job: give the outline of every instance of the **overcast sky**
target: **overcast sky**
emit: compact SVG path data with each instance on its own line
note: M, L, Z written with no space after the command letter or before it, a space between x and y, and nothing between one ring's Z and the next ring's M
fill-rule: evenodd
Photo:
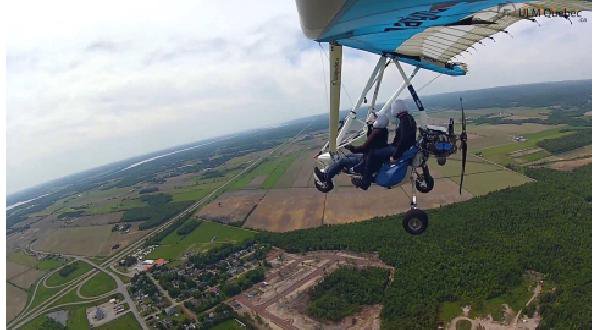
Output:
M253 1L13 1L8 4L7 23L7 192L11 193L42 182L106 163L213 136L255 128L275 125L294 118L325 112L326 104L320 48L317 43L306 40L301 32L294 2L290 0ZM518 23L508 29L514 37L499 35L497 42L487 41L472 55L456 58L469 64L469 75L457 78L441 77L421 94L554 80L591 79L591 14L587 23L571 23L562 19L541 22L541 26L531 22ZM345 49L343 83L352 101L342 92L342 107L348 107L358 95L377 58L371 54ZM395 72L385 76L380 97L388 97L401 81ZM433 75L426 72L415 81L417 86L429 80Z

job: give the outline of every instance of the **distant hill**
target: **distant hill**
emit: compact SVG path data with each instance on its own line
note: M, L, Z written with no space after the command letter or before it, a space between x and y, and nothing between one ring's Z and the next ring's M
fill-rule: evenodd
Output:
M422 97L423 103L428 111L437 111L445 109L457 109L459 105L459 97L463 97L465 110L490 107L503 107L526 106L532 107L551 106L560 106L567 107L571 106L588 107L591 111L592 85L592 80L576 80L496 87L485 89L454 92ZM140 160L216 139L214 138L167 149L102 166L58 179L7 196L7 204L30 199L60 188L68 187L72 189L74 185L80 185L79 190L98 184L109 176L111 172ZM327 113L296 119L279 127L261 130L262 134L268 135L272 138L277 137L283 137L288 134L294 135L300 127L310 122L312 130L326 129L328 124ZM248 136L256 135L257 130L226 136L233 141L246 140ZM412 100L407 100L407 105L414 107ZM55 196L47 196L46 199L55 199ZM363 115L367 108L361 108ZM86 181L91 183L87 185L81 184ZM343 111L341 118L345 116L346 111ZM378 104L378 109L384 104Z
M459 97L463 98L465 110L471 109L495 107L513 107L517 106L532 107L555 106L589 106L591 109L592 89L592 80L576 80L574 81L562 81L520 85L502 86L491 88L446 93L422 97L422 102L426 108L447 108L456 109L459 105Z

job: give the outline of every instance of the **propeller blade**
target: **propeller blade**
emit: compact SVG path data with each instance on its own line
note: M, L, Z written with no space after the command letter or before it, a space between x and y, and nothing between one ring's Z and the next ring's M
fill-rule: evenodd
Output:
M462 101L462 97L460 97L462 126L462 132L460 136L461 143L462 157L461 172L461 176L459 190L459 194L462 194L462 189L465 170L466 165L467 153L467 143L466 120Z
M463 139L461 143L462 157L461 177L460 181L459 194L462 194L462 190L464 175L466 166L467 150L467 146L466 137L464 141Z
M462 97L460 97L461 111L461 115L462 129L462 133L466 133L466 120L465 116L464 111L462 100Z

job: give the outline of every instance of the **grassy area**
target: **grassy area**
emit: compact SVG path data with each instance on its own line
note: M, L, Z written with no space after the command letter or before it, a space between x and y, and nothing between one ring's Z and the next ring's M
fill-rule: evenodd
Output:
M80 290L81 295L85 297L95 297L102 294L109 292L115 289L117 285L113 278L104 272L100 272L84 283Z
M76 269L65 277L61 276L58 271L51 275L46 282L47 285L51 287L61 286L61 285L65 284L91 270L92 266L85 262L77 261L72 264L76 266Z
M273 156L264 160L257 166L233 182L228 188L228 190L235 190L242 189L248 186L252 180L258 177L265 177L261 185L262 188L268 189L273 187L279 180L286 170L298 156L298 152L283 156Z
M101 330L126 330L141 329L141 327L135 318L132 312L128 312L115 320L111 321L100 326L94 329Z
M472 326L472 325L471 321L467 320L459 320L456 325L456 329L459 330L471 330Z
M480 302L472 304L472 308L471 315L477 317L485 317L490 314L494 320L502 320L503 318L504 304L507 304L512 310L517 311L523 309L530 298L532 294L530 287L532 285L531 281L524 280L521 284L508 292L497 297Z
M236 320L232 319L230 319L222 322L210 328L210 330L238 330L245 329L247 328L241 326Z
M235 242L240 242L253 237L255 233L249 230L236 227L228 226L214 222L203 221L194 231L186 235L180 235L175 231L166 236L161 242L160 246L147 257L153 259L162 258L173 261L178 259L187 251L201 252L209 249L216 244L230 243Z
M67 322L67 330L85 330L90 328L87 318L86 313L86 306L77 306L69 308L69 318Z
M47 288L42 284L44 283L40 283L37 289L35 296L32 298L30 296L35 288L35 284L31 286L28 290L28 296L29 294L28 300L33 299L30 308L33 308L46 300L60 290L60 288Z
M440 320L445 322L449 322L456 317L462 314L462 308L460 303L458 302L444 302L441 306L439 312L439 318Z
M39 270L45 271L57 269L66 263L66 260L57 258L48 258L43 260L39 261L36 267Z
M295 161L299 154L295 153L288 155L280 157L276 166L270 173L268 177L263 181L262 187L266 189L272 188L280 179L290 165Z
M56 306L64 304L78 302L83 300L78 296L76 292L76 288L69 290L63 297L62 297L58 300L52 304L52 306Z
M480 151L483 157L493 162L506 166L514 162L513 158L508 154L520 150L525 150L533 148L537 148L537 143L542 140L547 139L553 139L570 134L570 132L561 132L561 128L553 128L555 129L546 130L541 132L525 135L526 141L508 143L508 144L485 148Z
M32 268L36 266L38 262L37 258L34 256L28 255L24 253L25 252L19 250L11 253L7 254L7 260L15 263L20 265L27 266Z
M47 318L46 314L42 314L26 324L19 329L24 330L37 330L44 329L42 325L46 319Z

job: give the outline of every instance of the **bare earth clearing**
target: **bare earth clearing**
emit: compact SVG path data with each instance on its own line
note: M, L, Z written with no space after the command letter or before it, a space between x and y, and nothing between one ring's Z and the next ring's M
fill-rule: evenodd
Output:
M300 255L289 254L275 248L269 253L267 260L272 267L266 275L265 282L257 284L227 302L239 313L247 313L253 316L258 316L273 329L379 329L380 325L379 317L382 307L381 305L367 306L357 314L347 317L338 323L324 324L309 317L305 312L308 301L307 290L315 285L325 276L341 266L348 265L359 267L379 267L389 269L393 279L393 267L387 266L374 255L357 254L341 251L318 251Z
M9 284L6 284L6 315L7 321L13 320L24 307L27 301L27 295L26 291Z
M216 200L207 205L194 214L198 218L225 223L240 222L244 221L250 212L252 212L258 203L263 198L267 191L258 189L259 190L242 190L231 192L227 192L222 195Z

